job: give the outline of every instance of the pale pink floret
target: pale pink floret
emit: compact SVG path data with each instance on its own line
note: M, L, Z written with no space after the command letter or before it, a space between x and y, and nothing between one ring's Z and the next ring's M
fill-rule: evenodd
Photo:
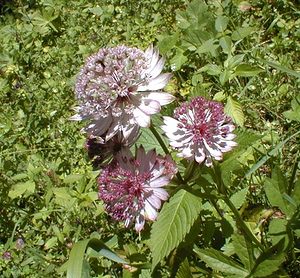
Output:
M98 179L99 189L99 198L103 200L106 210L115 220L124 222L125 226L128 227L134 224L136 232L140 232L143 228L146 220L155 221L163 201L167 200L169 195L163 187L169 183L176 171L175 164L169 156L163 157L156 154L155 150L150 150L147 154L141 146L137 151L135 157L128 151L123 151L116 155L115 161L107 167L103 169Z
M164 92L160 92L167 84L172 75L168 73L161 73L164 65L164 60L159 54L158 50L151 46L144 52L136 48L131 48L124 46L116 46L118 47L100 49L99 52L87 58L86 63L77 78L75 92L80 105L76 109L77 114L72 117L73 120L83 120L87 119L91 122L84 130L88 135L99 136L105 135L107 141L121 130L125 137L138 126L147 128L150 124L150 116L159 112L162 106L168 104L174 100L173 96Z
M199 164L204 162L206 166L212 166L212 159L219 160L223 159L223 153L231 150L237 143L233 141L236 135L232 133L235 127L232 123L231 118L224 113L224 108L222 104L214 101L205 100L203 97L196 97L189 103L184 103L174 111L174 118L170 117L164 117L164 125L161 127L170 141L170 145L179 152L177 156L192 160L196 160Z

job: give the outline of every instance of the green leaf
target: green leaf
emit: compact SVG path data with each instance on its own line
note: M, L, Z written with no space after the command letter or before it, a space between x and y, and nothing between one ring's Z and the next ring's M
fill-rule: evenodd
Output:
M70 253L70 256L68 261L67 270L67 278L81 278L82 274L83 264L85 252L90 240L91 239L85 239L87 240L80 241L74 244L74 245Z
M215 28L217 32L224 32L226 29L228 24L228 20L229 21L227 17L223 16L218 16L216 19L215 24Z
M289 75L296 76L294 77L300 78L300 72L292 70L283 66L278 63L272 61L268 61L261 59L262 62L272 67Z
M57 244L58 239L55 235L55 237L51 237L45 244L45 247L44 245L45 250L47 250L53 247Z
M158 43L158 47L161 54L163 54L163 55L167 53L172 49L173 49L179 38L179 32L177 32L173 34L168 36L163 37Z
M157 220L152 227L150 241L150 247L153 259L152 266L153 270L157 264L182 242L186 234L187 234L200 213L202 204L201 199L185 190L181 189L175 195L170 198L169 202L165 203L159 215Z
M175 55L170 61L171 69L174 71L179 70L184 63L188 60L187 56L185 55L183 50L178 48L177 47Z
M103 9L100 7L95 7L87 9L93 14L97 16L101 16L103 13Z
M69 184L71 184L80 180L85 176L81 174L69 174L71 175L67 175L64 179L64 183Z
M284 191L283 193L278 182L278 180L271 178L273 179L266 178L264 187L267 197L269 201L273 207L277 207L286 214L291 217L293 215L294 211L288 204L284 197Z
M18 183L12 186L11 190L9 191L8 196L13 199L20 197L24 194L25 198L26 197L34 193L35 189L35 182L31 181L28 181L24 183Z
M219 43L224 53L227 54L231 53L232 47L232 42L229 36L225 36L221 38L220 37Z
M292 109L287 111L283 112L283 114L287 119L296 121L300 122L300 97L298 96L292 100L291 105Z
M278 270L285 259L285 255L286 254L282 253L275 256L270 257L270 259L267 259L258 264L255 268L255 271L252 272L253 277L265 277L272 274L273 273Z
M176 13L176 17L177 25L179 28L186 29L190 26L190 23L187 18L185 12L181 11L179 11Z
M248 271L239 264L229 257L225 255L220 251L212 249L203 249L195 248L194 250L195 252L200 258L202 260L211 268L214 270L222 272L222 273L239 275L240 278L246 277L249 273Z
M234 41L240 40L246 37L252 33L255 29L256 28L250 27L240 27L238 28L234 31L233 32L231 38L232 36L232 40L236 40Z
M155 149L156 153L164 155L165 153L162 147L157 140L153 133L152 133L150 128L141 128L141 133L138 139L135 144L136 146L143 145L145 151L150 151L148 150ZM166 146L169 144L161 129L158 127L163 124L162 119L157 116L153 116L155 117L152 117L153 126L155 126L155 129Z
M236 101L235 100L234 101L230 95L227 100L227 102L224 109L225 113L228 114L237 125L242 126L244 125L244 116L241 105Z
M213 55L211 56L215 56L215 51L218 47L219 46L215 43L218 42L214 39L210 39L205 41L197 48L196 53L201 54L206 53L210 53Z
M287 247L289 243L289 239L288 235L287 230L288 221L285 219L279 219L273 218L275 219L272 219L269 225L268 235L271 239L272 243L272 245L276 245L280 240L284 239L283 250L280 251L283 251Z
M245 54L240 54L233 56L229 55L228 59L224 62L224 67L229 67L227 68L233 69L243 62L243 60L245 56Z
M203 72L207 72L207 74L212 75L219 75L222 71L222 69L218 66L214 64L208 64L204 66L198 71Z
M250 271L253 268L255 259L254 256L254 252L252 243L248 241L247 240L244 235L236 233L235 232L232 236L232 243L234 247L235 252L240 259L246 269Z
M240 190L233 194L230 198L231 201L238 210L242 205L243 205L246 200L246 196L248 192L248 188L247 187L245 188Z
M224 85L232 76L232 75L231 71L225 68L221 73L219 77L219 78L221 85Z
M246 64L241 64L237 66L234 73L236 76L247 77L255 76L259 74L259 73L263 71L261 68L253 66Z
M94 256L97 251L97 257L101 257L102 256L107 258L115 262L123 264L128 264L129 262L120 257L114 252L109 248L108 248L106 244L104 244L101 240L94 238L92 238L89 243L89 245L88 247L95 251L95 252L93 252Z
M192 278L193 276L190 269L189 263L187 257L181 264L177 272L175 277L178 278Z
M290 140L296 136L300 133L300 131L298 131L296 132L284 140L278 143L275 147L259 160L256 164L252 166L250 170L246 173L245 178L247 178L248 177L263 165L273 156L275 156L282 147Z
M95 238L91 238L76 242L71 250L69 259L67 263L67 278L81 278L82 276L84 261L87 248L89 247L96 251L100 256L103 256L118 263L124 264L128 264L128 262L121 258L115 253L108 248L101 240Z

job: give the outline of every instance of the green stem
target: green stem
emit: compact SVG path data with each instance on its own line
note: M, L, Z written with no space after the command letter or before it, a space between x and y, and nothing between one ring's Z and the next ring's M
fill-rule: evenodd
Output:
M258 240L249 228L245 223L241 216L239 212L231 201L228 195L227 189L225 185L222 180L221 175L220 169L215 164L214 166L214 170L217 186L218 191L221 195L226 204L234 214L237 225L245 234L251 242L252 241L259 248L264 252L265 248L262 243Z
M162 148L167 155L170 155L170 153L167 147L162 139L160 135L152 124L150 125L150 129L152 133L155 137L156 139L159 143ZM176 175L179 181L179 182L183 184L184 182L184 181L181 176L179 172L177 172Z
M241 216L239 212L231 201L228 197L227 195L223 195L223 199L227 205L233 213L236 219L237 224L244 233L245 233L249 240L250 240L256 244L256 246L260 248L263 252L265 249L263 245L255 236L245 223Z
M184 174L184 179L187 183L188 182L192 175L197 165L198 166L200 165L194 160L190 162Z
M159 143L162 148L166 154L170 154L170 153L167 147L157 131L156 130L152 124L150 126L151 133L152 132L156 139Z

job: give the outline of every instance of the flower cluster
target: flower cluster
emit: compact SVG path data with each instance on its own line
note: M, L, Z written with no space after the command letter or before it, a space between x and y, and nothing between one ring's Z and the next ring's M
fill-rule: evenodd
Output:
M85 146L89 157L92 161L94 167L100 167L101 171L98 178L99 197L103 202L106 210L113 219L123 222L125 227L134 226L136 231L140 232L144 227L146 220L154 221L163 202L170 196L164 188L177 172L177 168L169 155L164 157L157 154L155 150L145 151L141 145L133 156L129 148L137 141L141 127L150 127L150 116L160 111L162 106L174 101L173 95L159 91L164 88L170 78L170 73L161 73L164 65L164 59L160 57L158 51L151 46L144 52L136 48L131 48L124 46L110 48L104 48L88 58L77 79L75 91L79 105L76 109L77 114L72 117L73 120L89 120L88 125L84 128L87 138ZM164 124L161 128L169 139L171 147L178 151L178 156L209 166L213 166L213 159L221 160L224 153L230 151L236 144L233 140L236 136L232 133L235 128L229 116L225 115L223 104L207 100L202 97L197 97L188 102L184 103L174 111L174 117L164 117Z
M168 73L161 73L164 65L164 59L160 56L158 51L151 46L144 52L136 48L131 48L124 46L100 49L97 53L89 57L77 78L75 92L79 105L76 109L77 114L72 117L73 120L88 120L88 125L83 129L87 136L85 147L95 168L102 168L98 181L99 185L99 197L104 203L107 211L115 220L124 221L126 227L135 223L135 229L139 232L143 229L145 220L155 220L162 203L169 195L162 187L167 185L175 172L175 166L170 157L161 157L153 150L146 154L143 148L138 148L135 159L131 154L129 149L136 141L139 135L140 127L150 127L150 116L160 111L161 107L173 101L173 96L160 90L164 88L172 75Z
M139 232L143 229L146 219L154 221L157 216L157 211L161 206L162 201L167 200L168 194L166 190L162 188L168 184L173 176L176 172L175 164L169 156L163 157L159 155L153 150L146 153L142 146L137 151L135 158L128 150L118 153L114 162L103 169L98 179L99 189L99 198L104 201L107 212L117 221L124 221L126 228L135 223L135 231Z
M223 105L215 101L211 101L207 100L202 97L196 97L188 103L184 103L174 111L174 118L168 117L164 117L164 124L162 128L170 141L170 145L179 152L178 156L191 160L193 159L200 164L200 163L204 162L206 166L212 166L212 159L221 160L224 152L229 151L238 144L232 140L236 137L232 132L235 128L229 116L225 115Z

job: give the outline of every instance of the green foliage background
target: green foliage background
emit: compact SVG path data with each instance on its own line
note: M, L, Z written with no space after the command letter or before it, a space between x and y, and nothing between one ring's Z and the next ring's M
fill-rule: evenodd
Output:
M0 3L0 178L0 253L11 252L11 260L0 258L0 273L5 277L64 277L71 249L77 241L93 236L119 255L117 259L110 253L94 254L91 250L85 268L94 277L149 277L156 264L161 263L154 271L154 277L246 277L249 273L263 278L275 272L282 277L296 277L299 273L299 203L299 135L295 134L299 129L300 113L299 91L300 87L300 34L299 5L294 1L217 1L151 0L141 1L110 0L96 1L28 0L7 0ZM164 110L163 114L169 114L176 105L193 96L201 95L225 103L226 111L239 127L237 132L239 147L232 153L227 155L219 167L220 176L227 187L233 204L258 238L263 238L265 245L276 247L257 256L245 254L250 251L257 252L241 234L232 235L235 217L222 200L217 203L226 214L226 219L220 217L208 202L195 204L193 200L198 193L204 198L215 196L210 173L205 171L191 183L196 191L196 195L179 190L164 208L165 214L151 227L147 226L140 238L130 230L110 221L97 197L96 173L92 169L84 151L84 136L79 133L83 125L69 121L75 103L73 90L75 78L86 57L102 47L124 44L145 49L151 43L157 45L167 61L166 70L173 71L174 77L166 90L176 94L177 102ZM165 234L166 242L159 242L163 227L179 226L178 230ZM119 258L126 258L135 263L134 267L123 269ZM174 206L185 209L175 216L172 223L167 222ZM140 140L152 147L148 131L144 131ZM20 251L16 246L17 238L22 238L26 245ZM184 227L179 224L184 218L189 223ZM205 195L199 185L206 187ZM187 166L179 161L182 170ZM224 274L225 265L230 271Z

